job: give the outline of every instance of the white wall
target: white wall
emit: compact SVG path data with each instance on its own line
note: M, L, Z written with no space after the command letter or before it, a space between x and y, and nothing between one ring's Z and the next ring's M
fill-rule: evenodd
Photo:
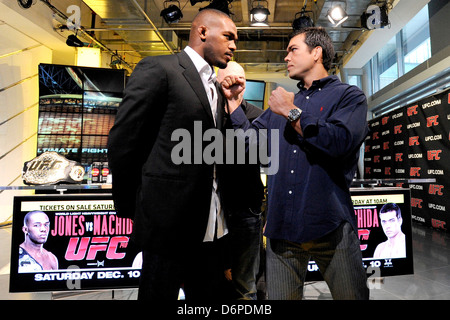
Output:
M353 69L361 69L389 40L393 37L418 13L430 0L413 0L406 1L398 1L398 3L388 14L390 25L389 27L368 31L369 35L367 39L357 49L349 59L344 62L344 68Z
M23 186L21 175L24 162L36 157L38 117L38 64L47 63L70 65L76 65L76 49L66 45L67 32L54 31L55 18L52 9L41 1L37 1L30 9L24 9L19 6L16 0L0 0L0 186ZM34 191L20 191L0 190L0 224L11 220L13 200L15 195L30 195ZM51 3L68 17L72 12L66 12L72 4L81 6L81 26L91 26L91 10L80 1L66 0L56 0ZM110 54L103 52L101 67L108 67L110 60Z
M57 51L58 61L65 63L74 63L74 50L66 45L64 39L57 39L58 35L52 35L53 31L50 21L52 14L50 10L39 2L34 5L32 10L22 10L15 1L0 0L0 7L0 162L0 186L14 186L23 185L21 175L23 164L36 156L38 115L38 63L54 63L54 52ZM7 191L0 191L0 223L11 220L13 200L15 195L25 195L32 194L32 191Z

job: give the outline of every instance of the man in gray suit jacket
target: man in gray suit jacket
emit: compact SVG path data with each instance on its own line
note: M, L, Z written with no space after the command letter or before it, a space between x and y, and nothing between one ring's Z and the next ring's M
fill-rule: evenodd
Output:
M202 299L213 298L222 274L219 266L216 240L226 233L226 225L222 218L214 165L203 161L203 151L210 141L203 141L203 134L210 129L221 129L225 102L215 83L213 65L223 69L231 59L236 48L237 28L228 15L214 9L204 9L198 14L192 24L188 46L178 54L145 58L139 62L128 81L115 123L110 132L108 147L108 159L113 178L113 197L118 216L132 218L134 222L133 240L143 249L143 261L138 298L175 300L182 284L187 299ZM173 133L177 130L181 130L192 138L190 147L182 157L183 161L174 161L174 149L180 141Z

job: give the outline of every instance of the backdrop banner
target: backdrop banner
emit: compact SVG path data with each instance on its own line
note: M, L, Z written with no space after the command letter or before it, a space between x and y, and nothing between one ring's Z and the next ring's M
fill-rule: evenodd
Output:
M411 195L412 219L432 227L443 230L448 232L450 220L450 162L450 89L446 91L424 98L419 101L380 116L369 121L370 133L365 142L364 165L364 179L427 179L434 178L436 182L428 183L410 183ZM397 183L396 186L409 187L404 183Z

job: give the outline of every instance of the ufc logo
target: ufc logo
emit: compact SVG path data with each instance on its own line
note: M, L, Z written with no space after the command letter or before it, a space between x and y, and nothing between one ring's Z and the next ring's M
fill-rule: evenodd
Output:
M378 137L379 132L374 132L372 138L374 140L379 139L379 135Z
M418 145L420 145L419 140L419 136L413 136L415 137L410 137L409 140L409 146Z
M422 208L422 204L423 200L421 199L415 198L411 198L411 207L420 208Z
M402 133L402 125L396 125L398 126L394 126L394 134L398 134Z
M435 228L439 228L445 230L447 229L445 227L446 223L447 222L435 219L432 218L431 221L433 227Z
M419 167L411 167L410 170L410 176L420 176L420 172L421 168Z
M428 117L427 120L427 127L435 126L439 125L439 122L437 121L439 117L439 115L435 115L435 116Z
M442 190L444 187L445 186L441 185L430 184L429 189L429 194L434 195L438 195L442 196L443 194Z
M366 229L359 229L358 231L358 235L361 241L362 240L369 240L370 230ZM363 251L367 249L368 245L366 244L360 244L360 248L362 252Z
M427 159L430 160L440 160L440 152L441 154L442 150L428 150L427 153Z
M117 252L117 249L122 248L126 248L128 244L129 238L125 236L116 236L114 237L91 237L84 237L80 238L74 237L70 239L65 256L65 259L71 261L82 260L86 258L88 260L95 260L97 253L102 251L106 252L106 259L121 259L125 257L125 253L121 252Z
M410 116L414 115L418 113L417 109L418 107L418 105L414 105L416 106L408 107L407 110L407 115Z
M389 148L389 141L385 142L383 144L383 150L388 150Z
M403 162L402 155L403 157L403 153L396 153L395 156L395 161L398 162Z
M382 120L382 125L388 124L387 123L389 119L389 117L383 117Z
M379 155L375 155L374 158L374 163L379 163L380 161L380 156Z
M365 152L370 152L370 145L366 145L365 148Z
M391 167L385 167L385 175L391 175Z
M366 175L367 174L371 174L371 167L366 167L365 170Z

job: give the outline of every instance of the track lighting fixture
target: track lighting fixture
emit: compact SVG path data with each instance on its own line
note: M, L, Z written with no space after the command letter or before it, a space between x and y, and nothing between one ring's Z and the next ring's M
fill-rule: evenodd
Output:
M257 6L252 8L250 12L251 27L252 26L268 26L268 15L270 15L270 11L265 7L261 5L259 0L256 2L258 2ZM252 4L253 7L253 5L256 1L255 0Z
M30 8L30 7L36 3L36 0L17 0L18 3L21 8L26 9Z
M164 1L164 5L165 9L162 10L160 14L168 24L175 23L177 23L183 16L183 15L179 7L179 1L168 0ZM178 6L174 5L173 4L167 7L168 2L178 2Z
M302 10L301 12L297 12L295 16L295 18L292 23L292 28L295 30L299 30L303 28L310 27L314 27L314 23L312 19L304 13L307 12ZM297 16L300 15L299 17Z
M223 12L230 16L232 14L229 9L229 3L233 1L231 0L212 0L210 4L207 6L199 9L199 11L203 10L204 9L215 9ZM191 4L192 4L192 0L191 0Z
M75 36L77 35L69 35L66 41L66 43L68 46L75 47L83 47L84 45L84 44L80 39Z

